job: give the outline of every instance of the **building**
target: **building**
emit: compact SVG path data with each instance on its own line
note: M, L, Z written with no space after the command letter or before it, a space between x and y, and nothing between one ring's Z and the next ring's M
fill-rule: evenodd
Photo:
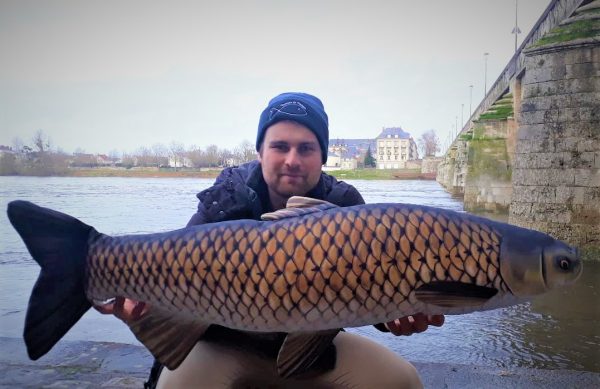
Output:
M357 169L360 156L356 154L356 151L352 150L340 150L336 152L329 151L328 154L327 161L323 168L325 171L340 170L352 170Z
M339 167L344 170L353 170L363 166L365 156L369 147L373 154L376 147L376 143L375 139L352 139L332 138L329 143L329 155L334 154L335 156L335 160Z
M329 151L331 151L340 154L344 152L348 151L357 155L361 154L364 156L369 148L370 147L372 153L375 154L376 143L376 139L349 139L335 138L330 140L329 145Z
M183 156L169 156L168 162L168 166L170 167L177 168L186 168L193 167L193 163L191 159L187 157Z
M0 156L6 154L14 155L15 153L10 146L0 145Z
M328 151L327 160L325 167L329 168L331 170L336 170L341 168L341 156L339 152Z
M411 136L400 127L393 127L389 128L384 128L380 134L376 139L376 153L373 154L377 161L377 169L401 169L406 168L407 161L418 159L417 145Z

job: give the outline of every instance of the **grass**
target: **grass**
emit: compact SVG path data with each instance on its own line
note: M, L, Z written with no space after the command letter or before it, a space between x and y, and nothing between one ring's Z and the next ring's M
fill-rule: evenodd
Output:
M216 178L221 171L221 169L212 169L208 170L190 169L181 170L167 169L163 169L159 170L155 169L129 169L99 168L88 169L68 170L66 176L79 177L130 177L153 178L161 178L165 177L182 178L188 177L193 178Z
M513 115L514 114L512 102L511 104L493 105L489 110L479 116L478 121L493 120L504 120Z
M135 169L115 168L92 168L88 169L70 169L62 176L81 177L126 177L149 178L216 178L222 169L211 169L207 170L193 169L178 170L170 169L147 169L139 168ZM420 169L378 169L371 168L367 169L326 171L327 173L340 179L384 180L405 179L435 179L435 176L421 174Z
M579 39L589 38L600 35L600 19L590 19L588 20L580 20L567 25L558 27L552 30L542 38L535 43L532 47L538 47L550 44L561 43Z
M368 169L344 170L331 171L327 171L328 174L340 179L351 179L374 180L383 180L406 179L430 179L429 177L425 177L421 174L420 169L377 169L372 168Z

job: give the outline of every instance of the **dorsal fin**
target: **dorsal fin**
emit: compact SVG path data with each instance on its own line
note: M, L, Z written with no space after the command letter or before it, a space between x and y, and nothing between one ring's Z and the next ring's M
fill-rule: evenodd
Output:
M298 196L294 196L287 200L286 208L278 210L274 212L266 213L261 216L262 221L274 221L292 217L296 217L337 207L335 204L322 200Z
M325 205L330 206L327 208L338 207L334 204L324 200L307 197L299 196L293 196L288 199L286 204L286 208L311 208L316 207L321 205Z

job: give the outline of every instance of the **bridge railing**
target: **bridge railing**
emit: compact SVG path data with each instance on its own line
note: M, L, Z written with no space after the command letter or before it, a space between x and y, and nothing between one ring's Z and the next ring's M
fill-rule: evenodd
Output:
M524 48L536 42L552 29L556 27L559 23L569 17L586 0L553 0L548 6L530 32L525 38L517 51L510 60L495 82L490 88L487 94L474 111L468 121L466 122L459 135L467 131L470 127L472 121L476 119L483 113L509 89L510 81L522 72L524 68L525 59Z

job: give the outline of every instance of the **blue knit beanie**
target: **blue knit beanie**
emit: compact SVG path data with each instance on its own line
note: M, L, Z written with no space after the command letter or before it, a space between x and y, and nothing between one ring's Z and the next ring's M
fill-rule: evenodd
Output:
M268 105L262 113L259 121L256 145L256 150L259 151L267 129L272 125L280 121L291 120L299 123L305 126L315 134L320 146L322 154L322 163L324 164L327 160L329 138L328 125L328 117L324 109L322 102L316 97L312 95L304 93L288 92L279 95L271 99Z

